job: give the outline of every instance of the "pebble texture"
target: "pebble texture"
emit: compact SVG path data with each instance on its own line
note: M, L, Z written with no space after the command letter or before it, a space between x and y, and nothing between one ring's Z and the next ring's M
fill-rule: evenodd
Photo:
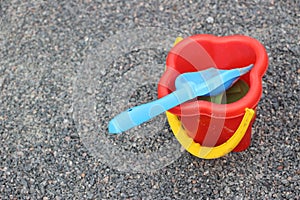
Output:
M300 148L299 144L300 122L300 106L299 102L300 86L300 36L299 32L300 6L299 1L293 0L285 2L272 0L260 1L241 1L237 0L223 1L115 1L110 0L100 1L83 0L71 1L33 1L1 0L0 5L0 176L0 199L182 199L297 199L300 195ZM269 68L263 80L263 96L258 108L251 146L244 152L230 154L217 160L202 160L194 157L185 152L181 157L168 166L155 172L147 173L138 173L120 172L110 167L91 154L81 141L73 117L73 84L79 68L88 54L88 50L116 32L125 29L144 26L161 27L181 30L189 34L208 33L218 35L243 34L256 38L264 44L269 56ZM133 151L144 150L137 146ZM131 98L139 98L137 94ZM153 89L145 88L147 92Z

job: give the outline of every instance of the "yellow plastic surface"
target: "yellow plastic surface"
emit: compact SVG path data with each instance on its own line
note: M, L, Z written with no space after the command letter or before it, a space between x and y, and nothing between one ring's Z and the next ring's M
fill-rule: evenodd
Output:
M172 45L174 46L182 40L184 39L181 37L177 37L175 40L174 44Z
M245 114L241 123L236 131L231 138L224 143L218 146L214 147L208 147L202 146L198 143L194 142L193 138L189 137L185 130L183 128L180 121L177 116L167 111L166 114L169 124L176 138L180 143L188 152L197 157L205 159L213 159L221 157L227 154L233 150L239 143L243 137L248 128L253 117L255 113L254 109L245 108ZM174 43L174 46L183 39L182 37L177 37Z

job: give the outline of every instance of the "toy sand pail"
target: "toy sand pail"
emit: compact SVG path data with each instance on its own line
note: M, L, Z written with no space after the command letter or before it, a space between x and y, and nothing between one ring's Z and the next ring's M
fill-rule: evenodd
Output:
M203 70L211 67L215 67L219 69L230 69L244 67L253 64L251 71L239 79L248 85L247 93L234 102L220 104L199 99L194 99L184 103L169 110L166 114L171 128L175 136L188 152L198 157L206 159L211 159L220 157L232 151L238 152L247 149L251 141L251 135L252 125L255 119L255 111L262 94L262 78L268 66L268 59L266 51L262 44L253 38L246 36L238 35L219 37L211 35L202 34L189 37L177 42L168 54L166 62L166 70L159 82L158 87L158 99L169 94L175 90L175 80L178 75L183 73Z

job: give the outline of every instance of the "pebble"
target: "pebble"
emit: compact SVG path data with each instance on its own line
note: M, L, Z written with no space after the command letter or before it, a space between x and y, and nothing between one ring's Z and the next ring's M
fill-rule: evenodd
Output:
M210 16L207 18L206 19L207 23L213 23L214 22L214 18Z

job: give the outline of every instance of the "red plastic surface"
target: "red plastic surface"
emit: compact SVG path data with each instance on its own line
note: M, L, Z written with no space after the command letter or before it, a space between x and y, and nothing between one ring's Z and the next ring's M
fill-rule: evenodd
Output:
M248 93L242 99L230 104L216 104L205 101L200 101L195 99L175 107L168 111L178 116L189 135L194 138L194 141L206 146L214 146L219 145L227 141L235 131L239 125L245 112L245 108L250 108L255 109L261 97L262 91L262 77L267 69L268 63L268 58L265 48L255 39L245 36L238 35L221 37L210 35L195 35L188 38L188 40L193 40L199 43L207 52L213 61L211 62L198 54L193 50L190 56L193 59L202 58L204 62L198 62L196 68L194 63L192 64L181 56L192 51L184 46L184 40L172 48L168 55L166 63L167 66L166 71L161 78L158 87L158 97L160 98L172 92L175 88L174 86L176 77L182 73L206 69L212 66L214 61L217 68L222 69L229 69L243 67L253 63L254 65L250 72L241 77L250 87ZM249 146L251 138L251 128L253 120L240 144L233 151L240 151L244 150Z

